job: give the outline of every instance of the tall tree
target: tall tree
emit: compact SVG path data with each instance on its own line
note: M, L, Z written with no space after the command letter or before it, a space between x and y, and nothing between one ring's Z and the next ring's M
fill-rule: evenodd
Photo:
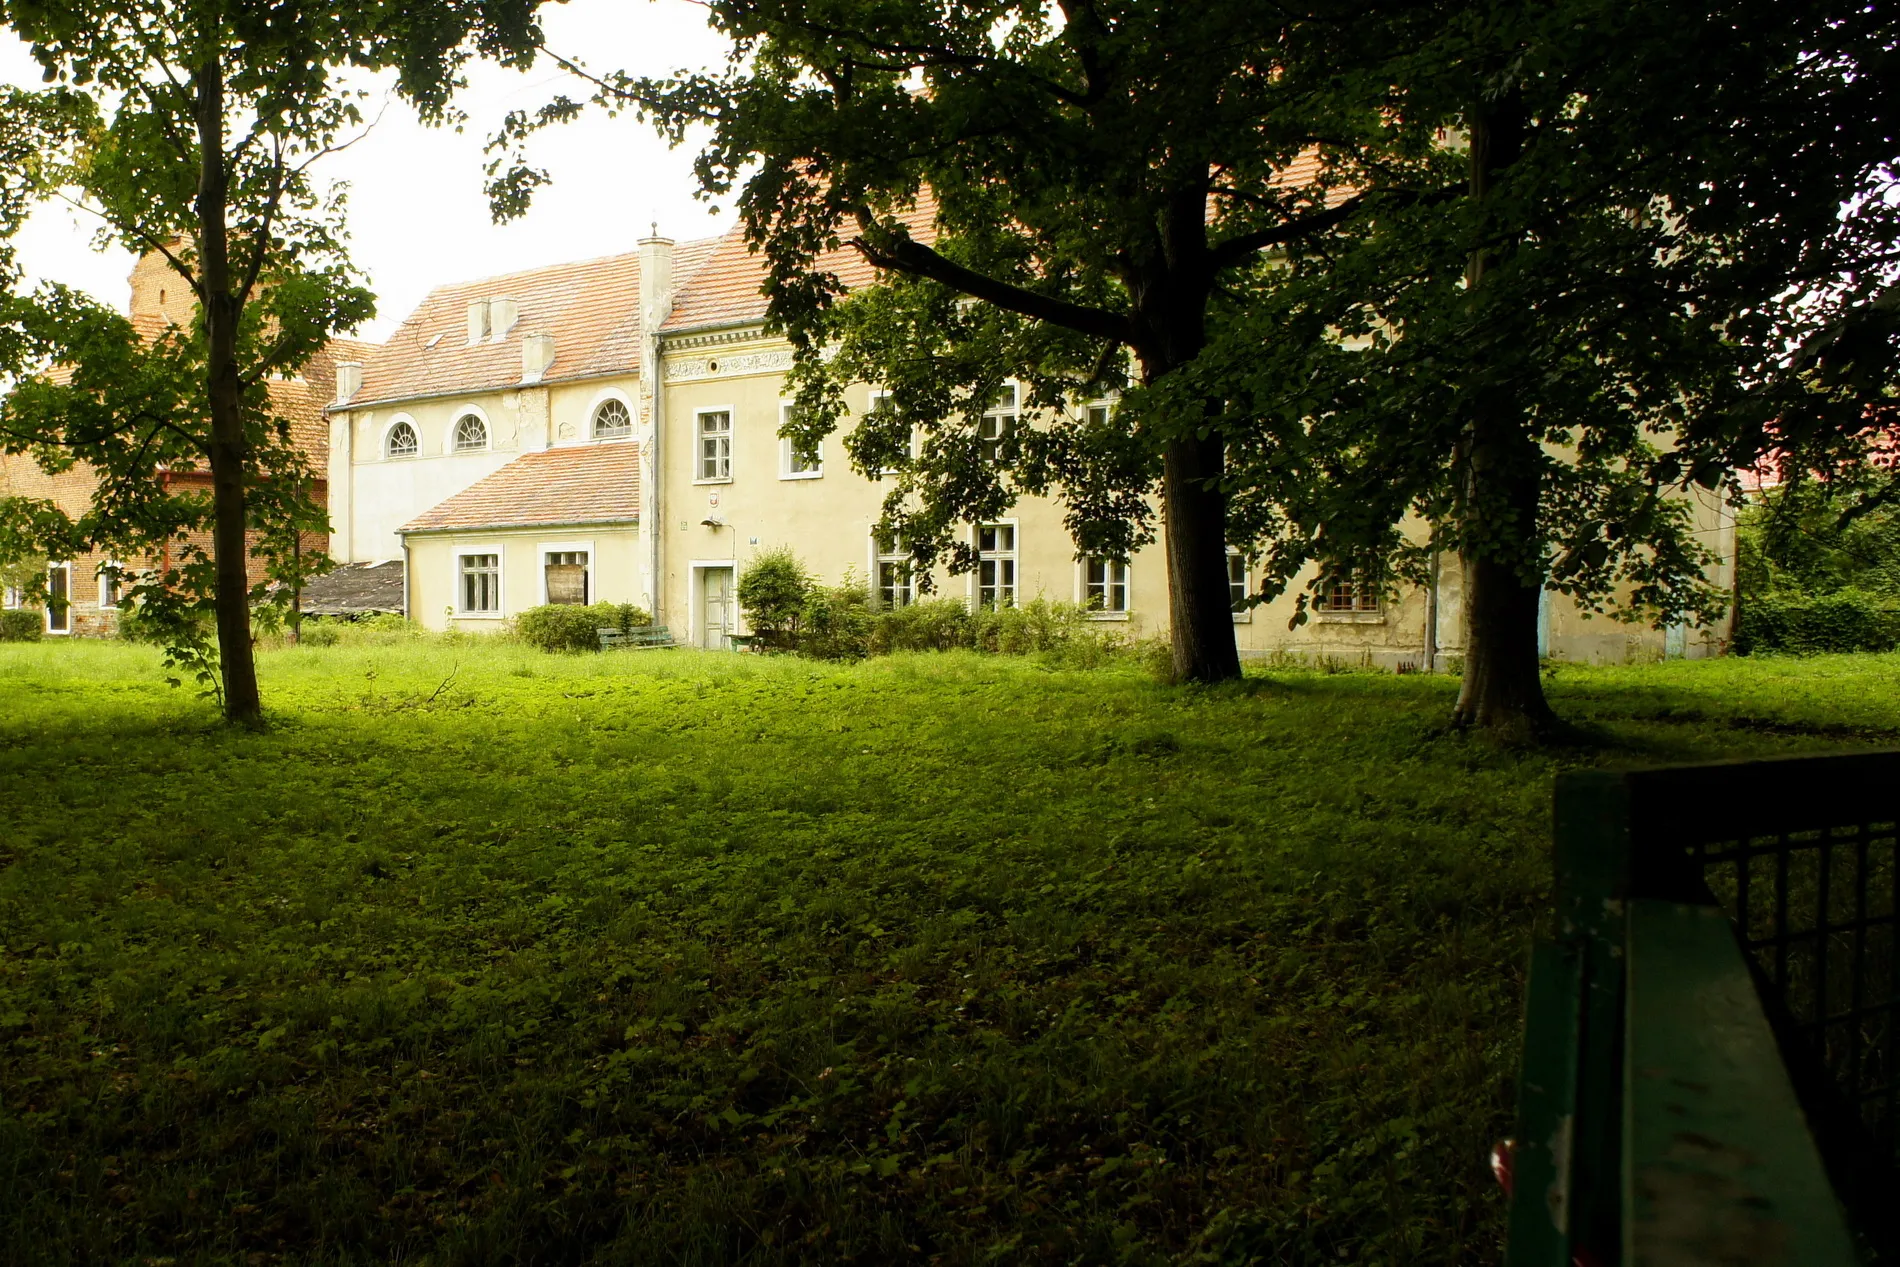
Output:
M797 348L802 440L815 441L841 418L840 375L859 374L893 387L888 425L862 429L853 455L866 472L902 471L886 520L924 564L949 547L956 567L970 566L969 547L951 545L953 522L987 518L1022 492L1062 491L1080 547L1126 550L1151 538L1144 495L1157 489L1164 521L1175 673L1182 680L1215 681L1239 675L1227 576L1227 437L1216 398L1116 418L1077 409L1126 381L1157 385L1195 362L1207 345L1222 287L1261 269L1267 251L1328 234L1365 208L1366 199L1336 192L1357 176L1349 157L1378 126L1376 93L1358 99L1323 53L1343 28L1330 14L1309 20L1254 0L1068 0L1058 8L1019 0L711 0L711 19L735 44L728 72L657 80L597 77L597 101L638 107L676 139L702 124L713 134L696 167L708 195L738 191L746 235L769 261L769 316ZM844 287L821 257L846 243L893 283L882 296L840 300ZM1059 422L1000 436L993 401L1009 376ZM499 212L518 212L542 176L517 160L493 186ZM511 124L512 141L581 107L566 99ZM1286 173L1326 141L1328 160ZM922 453L903 452L911 428L926 432ZM826 364L834 340L845 354Z
M534 0L288 0L268 5L229 0L0 0L0 17L29 42L48 79L90 100L93 118L60 177L100 218L103 240L163 256L197 301L196 326L142 348L131 326L57 286L10 306L11 339L28 360L69 370L15 392L5 411L5 444L54 464L82 459L100 473L107 491L78 522L66 522L46 504L15 505L11 520L64 543L113 548L176 540L190 562L140 585L140 597L158 614L208 602L215 611L222 708L232 721L254 721L262 712L252 651L247 528L277 573L298 568L289 545L300 530L323 523L283 422L270 408L268 382L298 369L333 333L351 328L371 313L369 294L354 282L343 253L340 198L324 196L309 180L309 166L362 126L360 98L341 82L344 70L395 68L398 88L428 116L442 118L463 61L479 52L525 65L539 39ZM152 491L157 472L182 463L210 471L210 501ZM209 528L209 558L189 543L192 528ZM126 384L155 379L155 395L127 395Z
M1657 622L1715 615L1721 598L1703 579L1710 552L1695 537L1684 492L1712 498L1747 445L1741 424L1817 309L1789 297L1840 283L1855 271L1843 253L1839 216L1892 148L1882 106L1868 99L1889 40L1843 6L1788 6L1752 0L1638 9L1592 0L1439 7L1428 30L1388 65L1396 121L1435 134L1466 169L1461 198L1400 202L1346 251L1256 297L1254 330L1203 359L1201 384L1256 420L1235 472L1242 526L1273 541L1273 576L1282 584L1313 558L1370 577L1423 579L1440 553L1461 557L1465 603L1465 669L1456 718L1464 724L1537 732L1553 722L1537 673L1539 591L1568 593L1586 607ZM1343 332L1337 343L1265 342L1266 332L1304 324ZM1430 528L1423 541L1398 530L1408 512Z

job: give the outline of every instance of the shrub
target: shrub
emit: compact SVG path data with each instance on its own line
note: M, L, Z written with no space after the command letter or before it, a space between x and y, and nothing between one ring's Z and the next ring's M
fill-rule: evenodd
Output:
M582 652L600 650L598 632L603 622L592 607L567 604L549 604L531 608L521 613L514 622L514 633L521 641L546 652Z
M44 632L44 615L39 609L21 608L0 610L0 642L27 642L40 640Z
M1074 604L1055 602L1039 597L1026 604L1013 607L983 609L973 614L973 643L977 650L1020 655L1057 650L1080 635L1090 631L1086 613Z
M736 596L756 637L766 646L783 648L797 644L799 626L808 604L818 592L803 565L789 547L780 547L760 553L747 567L737 583Z
M800 651L815 658L838 660L861 659L869 653L872 632L878 616L870 608L870 595L864 584L848 573L843 582L836 587L811 589L798 619L797 644Z
M964 602L955 598L939 597L921 599L909 605L882 612L876 616L869 636L868 649L871 654L886 654L899 651L944 651L971 646L974 626L972 614Z
M1737 653L1778 652L1798 654L1892 650L1900 646L1900 603L1883 595L1850 587L1826 594L1772 593L1744 598L1734 644Z

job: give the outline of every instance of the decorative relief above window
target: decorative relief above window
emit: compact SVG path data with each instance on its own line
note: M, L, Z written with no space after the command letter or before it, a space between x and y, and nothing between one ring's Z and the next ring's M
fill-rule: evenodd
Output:
M793 354L789 349L759 352L719 354L702 359L667 362L664 368L664 378L669 381L732 376L786 370L793 365Z

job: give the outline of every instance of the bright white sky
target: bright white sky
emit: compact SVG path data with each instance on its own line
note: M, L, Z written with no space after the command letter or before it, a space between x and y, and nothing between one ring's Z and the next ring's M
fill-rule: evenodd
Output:
M503 228L491 223L482 189L483 145L510 109L532 109L560 91L582 98L586 87L546 62L526 74L473 65L458 104L469 117L461 133L424 127L404 104L393 100L374 131L348 150L321 161L318 173L348 184L352 259L378 296L378 317L357 336L382 341L431 288L439 284L630 250L656 219L663 233L680 240L714 235L732 223L728 204L717 214L696 198L690 166L696 142L671 152L650 126L598 112L543 133L533 142L532 159L551 173L554 183L538 191L529 216ZM714 68L725 58L726 43L706 26L704 8L690 0L572 0L543 9L547 46L594 68L658 74L682 68ZM28 281L60 280L124 311L131 255L93 250L91 218L65 205L49 205L36 212L17 242ZM0 27L0 81L38 88L41 74L22 43Z

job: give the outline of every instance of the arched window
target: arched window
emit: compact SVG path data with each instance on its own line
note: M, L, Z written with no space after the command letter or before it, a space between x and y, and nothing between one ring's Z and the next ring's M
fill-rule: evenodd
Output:
M480 417L474 414L468 414L457 420L453 436L453 447L456 452L478 451L488 448L488 432L486 424Z
M601 403L595 411L593 419L593 434L595 439L619 439L629 437L632 433L632 417L625 403L617 399L609 398Z
M410 422L402 421L391 427L385 439L385 455L389 458L406 458L416 456L419 452L419 442L416 430Z

